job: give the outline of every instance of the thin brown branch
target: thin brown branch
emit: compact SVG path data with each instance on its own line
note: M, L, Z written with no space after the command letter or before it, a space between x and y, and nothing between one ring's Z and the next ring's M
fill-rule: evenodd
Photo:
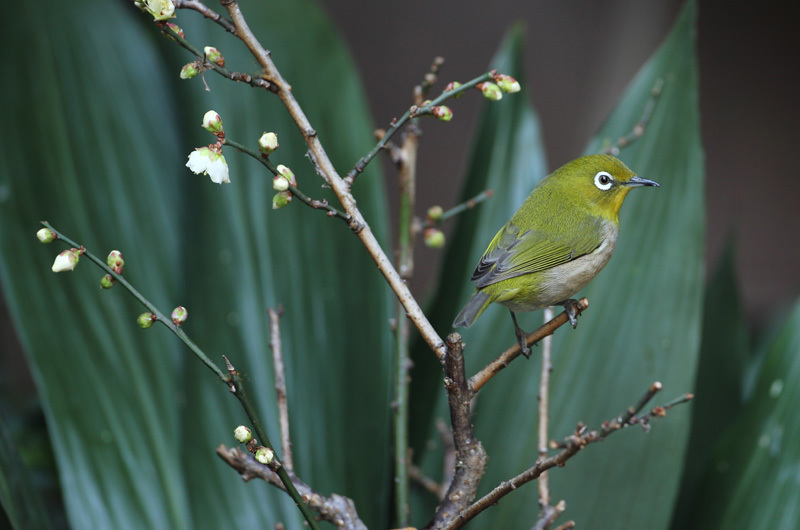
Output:
M475 499L480 481L484 475L488 458L482 444L474 436L471 421L470 396L465 374L462 337L457 333L451 333L447 338L447 353L445 361L445 369L446 375L445 384L447 392L456 457L456 463L453 478L444 497L431 521L426 525L426 529L443 528L458 513L469 505Z
M445 61L443 57L437 55L434 59L428 71L419 85L415 86L413 93L414 95L414 104L421 107L431 87L436 83L438 76L438 72Z
M475 394L493 377L503 369L508 366L510 362L521 355L520 344L515 344L501 354L494 360L481 370L470 378L469 383L469 387L471 395ZM544 338L553 334L555 330L569 321L566 311L561 313L539 328L527 336L527 344L529 347L536 344ZM586 298L582 298L576 302L575 309L579 315L590 305Z
M658 78L651 90L651 96L646 105L640 118L628 134L617 139L617 141L609 145L602 150L602 153L619 156L620 150L630 145L642 137L645 133L646 128L655 109L658 100L663 89L664 82L664 78Z
M600 430L589 430L580 423L575 432L559 443L551 443L551 448L561 448L559 452L543 460L538 459L533 467L502 483L460 513L442 528L449 530L460 528L480 513L498 502L501 498L527 483L540 477L543 472L557 466L563 466L571 458L587 446L603 439L612 433L632 425L640 425L647 429L652 418L665 416L667 409L693 399L691 394L685 395L663 406L653 408L650 412L636 416L662 387L661 383L655 381L634 407L630 407L624 414L605 422Z
M230 21L201 2L196 0L172 0L177 9L189 9L194 10L200 13L205 17L217 23L227 31L235 35L236 35L236 28Z
M272 351L275 376L275 386L276 392L283 461L284 466L289 470L293 470L292 445L290 435L288 407L284 365L282 351L282 343L280 329L280 318L283 311L280 307L276 310L271 308L267 308L270 326L270 347Z
M236 28L236 34L246 45L262 67L264 77L277 86L277 94L290 114L306 142L313 160L319 173L323 175L347 214L350 216L349 225L359 238L383 275L405 310L407 315L413 322L428 345L440 361L444 361L446 346L425 315L419 305L383 250L374 234L358 208L346 182L339 176L305 114L291 92L291 88L281 75L271 58L269 52L262 47L248 26L235 0L222 0L222 4L226 7Z
M319 514L322 519L346 530L366 530L366 526L359 518L353 501L349 498L334 494L329 497L324 497L313 490L292 472L288 471L291 482L300 494L310 509ZM237 448L229 448L221 444L216 451L219 456L242 476L243 480L247 481L257 478L261 479L283 490L285 487L276 473L267 465L262 464L257 461L249 454Z
M547 456L549 437L548 431L549 427L549 392L550 376L552 369L551 355L552 351L552 336L547 336L542 341L542 363L538 398L539 402L538 413L538 429L537 433L538 443L538 458L543 461ZM538 481L539 504L541 513L540 517L544 516L551 510L549 484L546 470L540 477ZM553 318L552 308L548 307L542 312L545 324Z
M547 505L541 509L539 518L531 530L547 530L566 509L566 505L565 501L561 500L555 506ZM538 479L540 483L544 475Z
M441 485L423 473L423 471L418 467L414 465L410 465L408 471L408 476L410 480L416 483L433 495L440 501L442 497L441 492Z

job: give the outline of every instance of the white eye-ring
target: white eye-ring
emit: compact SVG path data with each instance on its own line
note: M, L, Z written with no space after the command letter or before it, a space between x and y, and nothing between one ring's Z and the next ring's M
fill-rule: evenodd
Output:
M609 173L604 171L600 171L595 175L594 179L594 183L597 188L603 191L605 191L611 188L613 183L613 177Z

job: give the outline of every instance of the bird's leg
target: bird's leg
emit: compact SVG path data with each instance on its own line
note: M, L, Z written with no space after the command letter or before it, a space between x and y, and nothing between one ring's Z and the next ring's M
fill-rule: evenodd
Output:
M519 327L516 318L514 311L510 311L511 317L513 321L515 329L515 334L521 349L521 353L528 359L530 358L531 352L530 348L527 345L527 333Z
M578 314L577 307L577 300L573 299L568 299L564 301L559 303L558 305L563 305L564 308L568 316L570 323L574 329L577 327L577 318Z

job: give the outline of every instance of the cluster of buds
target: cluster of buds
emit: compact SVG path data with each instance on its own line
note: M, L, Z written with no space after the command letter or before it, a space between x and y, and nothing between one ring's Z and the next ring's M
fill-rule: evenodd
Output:
M117 274L121 276L124 264L124 260L120 251L116 250L112 250L107 257L107 265ZM103 289L108 289L112 287L116 280L111 274L106 274L101 279L100 284Z
M234 436L238 442L246 444L247 449L255 456L256 460L265 465L269 465L274 460L274 451L268 447L260 446L255 438L253 438L250 428L240 424L234 431Z
M444 213L442 207L438 205L433 205L427 211L427 220L428 228L425 228L423 235L424 243L430 248L442 248L445 243L445 235L441 230L431 225L439 223L442 219Z
M273 180L273 188L278 192L274 195L272 203L273 209L278 209L287 206L292 199L292 193L289 189L290 186L297 187L297 182L295 176L292 170L283 164L277 166L278 173Z
M210 110L203 116L202 127L213 134L218 138L216 142L205 147L196 148L188 157L186 165L190 170L196 174L205 174L209 176L213 182L220 184L225 183L230 183L229 173L229 169L225 158L222 154L222 146L224 138L224 132L222 120L217 112Z
M486 98L495 101L502 99L504 93L513 93L521 91L520 83L510 75L494 73L492 75L494 82L486 82L478 83L476 86Z

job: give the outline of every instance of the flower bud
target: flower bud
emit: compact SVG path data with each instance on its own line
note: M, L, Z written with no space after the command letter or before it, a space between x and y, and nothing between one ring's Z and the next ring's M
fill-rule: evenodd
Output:
M435 106L431 108L432 115L438 119L446 122L451 120L453 116L453 112L449 107L442 105L438 106Z
M188 316L188 312L184 306L178 306L172 310L171 317L173 322L175 326L179 326L187 320Z
M141 329L146 329L152 327L157 318L155 314L148 312L140 314L137 318L137 323Z
M279 209L287 206L292 199L292 194L287 191L282 191L274 195L272 203L272 209Z
M256 460L265 465L271 464L274 456L274 452L270 449L266 447L262 446L256 450L255 455Z
M101 278L100 283L101 288L106 289L110 289L114 284L116 280L115 279L111 274L106 274Z
M244 425L240 425L234 430L234 435L237 441L241 443L245 443L249 442L252 438L252 434L250 429Z
M185 35L183 31L178 25L171 22L167 22L166 26L175 33L182 38L185 38ZM171 39L169 40L175 40L171 36L167 34L167 37Z
M122 270L124 265L124 260L122 255L120 251L116 250L112 250L109 254L107 258L107 264L114 272L118 274L122 274Z
M48 228L43 228L38 230L36 234L37 238L40 242L44 244L48 244L57 239L57 234L52 230Z
M217 48L209 46L205 46L204 49L204 53L208 61L213 63L221 67L225 67L225 60L222 54Z
M493 101L497 101L502 99L503 93L501 89L495 84L491 82L483 82L477 84L476 87L483 93L484 97Z
M75 269L79 261L80 256L84 251L80 249L73 248L68 250L63 251L57 255L52 267L52 271L55 272L71 271Z
M495 82L502 91L506 93L513 93L518 92L522 89L519 83L516 79L509 75L503 74L495 74L493 78Z
M277 191L282 192L288 190L290 184L288 179L282 175L278 175L273 178L273 189Z
M438 221L442 218L443 212L442 207L438 205L434 205L428 209L427 214L428 219L434 222Z
M461 86L461 83L457 82L458 81L454 81L449 83L445 86L444 92L449 92L455 90ZM460 98L463 94L463 92L462 92L452 97L456 99Z
M262 154L267 155L271 154L273 152L279 147L278 140L276 133L272 132L264 132L258 141L259 149Z
M292 186L297 186L297 182L294 174L292 170L284 165L277 165L277 171L282 175L289 181Z
M223 133L223 125L222 120L218 113L212 110L208 110L204 115L202 123L202 127L208 131L215 134Z
M196 174L202 173L208 175L212 181L219 184L226 183L230 183L228 166L224 157L221 153L218 147L212 146L198 148L189 155L186 165L190 170Z
M427 228L424 232L424 241L426 245L431 248L440 248L444 246L445 242L445 237L444 233L440 230L435 228Z
M197 61L188 63L182 67L179 75L180 79L190 79L196 76L200 73L200 68Z

